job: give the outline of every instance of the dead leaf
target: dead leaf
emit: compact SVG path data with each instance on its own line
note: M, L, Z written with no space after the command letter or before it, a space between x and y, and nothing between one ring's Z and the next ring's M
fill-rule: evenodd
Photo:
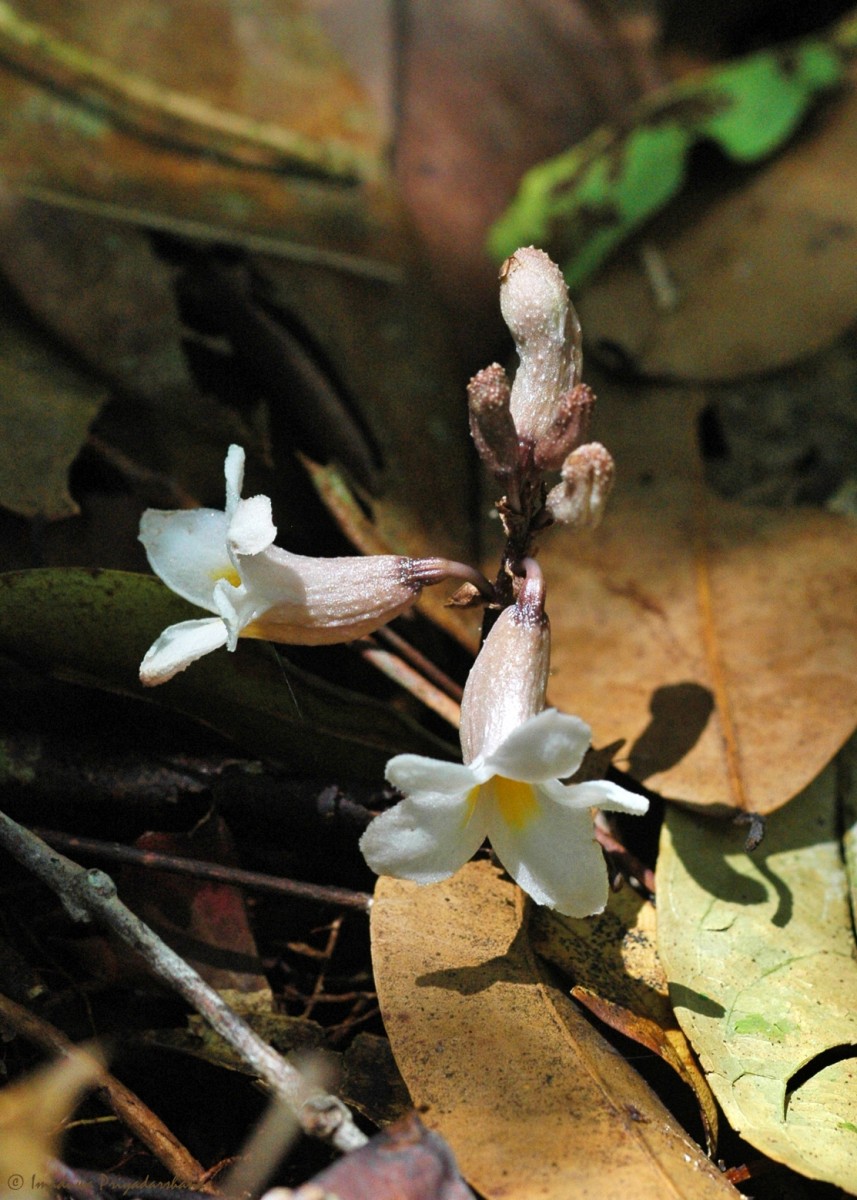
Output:
M63 1058L0 1091L0 1177L3 1194L33 1200L44 1196L51 1186L47 1161L57 1156L61 1128L84 1091L96 1085L103 1070L102 1064L89 1053L73 1049Z
M25 517L53 520L73 515L80 510L68 491L67 475L88 430L108 396L103 385L72 362L12 304L5 293L0 324L0 441L7 449L0 468L0 505Z
M373 961L382 1012L396 1059L424 1121L448 1140L468 1181L485 1197L507 1200L595 1195L603 1199L733 1196L738 1194L688 1139L639 1076L603 1041L573 1003L541 976L524 928L521 894L485 860L469 863L449 881L427 887L385 878L379 879L371 918Z
M222 883L171 875L151 869L124 866L117 880L124 902L217 990L236 994L264 1010L273 1008L273 997L261 965L255 939L249 923L242 890ZM238 865L230 832L220 816L210 815L187 833L146 833L136 840L138 849L233 866Z
M857 72L852 65L850 86L818 114L808 128L785 152L759 171L698 183L691 193L646 227L585 290L578 304L588 341L648 377L705 380L735 379L791 364L833 342L854 320L857 304ZM671 300L663 301L653 282L652 256L659 276L669 281Z
M0 9L0 47L8 66L0 75L3 116L0 145L6 187L25 195L192 236L229 228L244 242L389 277L397 250L395 203L381 163L382 136L375 112L305 8L257 0L251 12L226 0L204 4L115 4L102 0L84 6L58 6L49 0L19 0Z
M410 1114L371 1139L368 1144L341 1158L293 1194L293 1200L320 1200L321 1195L339 1200L474 1200L470 1191L462 1181L450 1149L436 1133L425 1128L416 1114Z
M604 913L584 919L573 919L536 905L531 906L528 929L534 951L572 979L571 995L607 1025L658 1054L695 1093L710 1153L717 1149L718 1115L716 1104L695 1057L676 1020L669 999L667 979L657 955L656 940L657 920L655 906L626 887L611 893Z
M839 837L839 790L836 767L832 764L792 803L769 818L764 842L750 855L743 852L739 830L674 808L667 812L658 865L659 951L670 981L670 992L679 1021L699 1054L713 1090L733 1127L758 1150L802 1173L854 1192L857 1188L857 1076L855 1072L857 967L847 881Z
M693 804L730 806L761 813L771 812L802 790L842 746L857 722L857 525L847 519L807 508L784 510L752 508L718 498L705 486L695 433L703 397L687 390L624 388L612 381L600 387L596 434L610 449L617 462L617 487L603 525L594 533L557 530L546 538L540 559L547 579L554 652L550 698L557 707L582 715L593 728L595 745L626 738L629 774L670 798Z

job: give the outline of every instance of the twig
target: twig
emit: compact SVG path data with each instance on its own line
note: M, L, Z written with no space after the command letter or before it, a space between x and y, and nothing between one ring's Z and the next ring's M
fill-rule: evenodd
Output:
M72 919L84 921L95 919L141 955L155 975L183 997L234 1050L269 1087L291 1104L305 1133L325 1139L341 1151L353 1150L368 1141L341 1100L310 1087L300 1072L263 1041L192 968L119 900L114 882L99 869L86 870L51 849L39 838L0 812L0 845L56 892Z
M129 846L119 843L72 835L52 830L37 829L32 831L50 845L60 849L115 862L125 863L245 888L258 892L290 896L319 903L366 912L371 908L372 898L369 894L333 886L316 885L262 873Z
M388 626L383 626L374 633L374 638L386 641L390 647L434 684L456 701L460 701L463 694L463 687L457 683L412 645Z
M112 1110L178 1181L193 1187L200 1187L205 1174L204 1168L151 1109L134 1093L105 1070L100 1070L97 1086L103 1090ZM73 1043L56 1027L4 995L0 994L0 1019L18 1034L49 1052L64 1055L75 1049Z
M460 708L458 704L397 655L377 647L365 646L358 649L361 657L397 683L445 720L454 728L458 728L460 717Z

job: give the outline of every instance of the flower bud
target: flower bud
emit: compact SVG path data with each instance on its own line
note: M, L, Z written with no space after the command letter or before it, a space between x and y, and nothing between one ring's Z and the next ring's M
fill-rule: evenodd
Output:
M549 432L560 398L574 387L579 377L581 365L581 334L579 321L568 296L568 290L560 270L543 251L530 247L517 250L501 267L501 311L515 341L520 363L512 388L510 408L520 438L536 443Z
M611 454L600 443L589 443L580 447L570 454L561 468L562 482L552 489L546 500L546 508L555 521L579 528L594 527L599 524L614 483L615 465Z
M496 363L478 372L468 383L468 398L470 429L478 454L487 467L497 476L508 475L515 470L518 460L518 437L510 409L511 385L503 368Z
M462 696L460 734L464 763L470 763L478 756L487 756L517 727L544 709L550 664L550 624L544 608L545 587L537 567L522 583L516 604L503 610L487 637L471 670Z
M536 444L534 452L534 463L540 470L559 470L569 455L587 439L596 397L586 384L579 384L561 397L555 411L553 420L547 432Z

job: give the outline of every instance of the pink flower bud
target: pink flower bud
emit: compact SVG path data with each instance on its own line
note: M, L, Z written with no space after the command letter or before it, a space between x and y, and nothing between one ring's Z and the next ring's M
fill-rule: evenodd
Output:
M501 267L501 311L515 341L520 363L512 388L510 407L519 437L536 444L547 434L553 421L560 398L573 388L579 377L581 365L581 334L579 321L569 299L566 284L559 269L543 251L530 247L517 250Z
M540 572L536 569L522 583L516 604L503 610L487 637L471 670L464 691L461 707L460 737L464 762L469 764L478 756L487 756L516 728L544 709L550 662L550 624L544 608L545 587Z
M557 405L551 425L545 435L537 442L534 452L534 463L540 470L559 470L569 455L587 439L596 397L586 384L578 384L568 393L561 397Z
M601 519L614 482L615 466L613 458L603 445L596 443L587 443L570 454L561 468L562 482L552 489L546 500L546 507L555 521L580 528L597 526Z
M503 368L497 364L493 364L477 373L468 383L468 397L470 429L478 454L487 467L497 476L508 475L515 470L519 459L517 434L510 410L511 385Z

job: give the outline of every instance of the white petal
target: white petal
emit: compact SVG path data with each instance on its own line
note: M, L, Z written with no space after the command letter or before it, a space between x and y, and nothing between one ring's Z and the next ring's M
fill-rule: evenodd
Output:
M524 824L515 829L503 820L498 809L493 809L489 818L488 834L493 848L505 868L523 890L537 902L569 916L580 917L592 915L603 910L608 896L607 873L602 853L594 839L593 824L589 811L575 811L556 803L544 789L536 788L539 811Z
M202 656L227 644L227 631L225 625L218 617L183 622L167 628L149 649L140 666L140 679L145 686L153 686L166 682Z
M559 712L554 709L546 709L513 730L505 739L485 760L492 773L514 779L536 783L568 776L577 770L590 743L591 729L580 718Z
M231 652L236 649L238 639L243 629L253 618L252 608L248 605L246 590L243 586L235 587L224 579L215 586L213 598L215 610L225 625L228 635L227 647Z
M641 795L633 793L617 784L602 780L567 786L563 790L570 795L575 807L597 807L604 810L624 812L633 815L644 815L648 810L650 801Z
M274 542L277 531L272 518L271 500L266 496L261 495L238 502L229 524L228 537L231 549L239 555L255 555L267 549Z
M481 805L471 806L467 793L454 796L426 793L418 793L405 799L391 809L375 818L360 839L360 848L370 868L377 873L411 880L421 884L433 883L449 877L465 863L478 849L485 837L485 825Z
M478 782L469 767L454 763L413 754L401 754L388 761L385 773L386 778L393 786L406 793L420 792L435 793L446 796L459 796L472 788Z
M233 516L240 500L243 487L243 482L245 459L245 453L242 447L232 444L228 450L224 467L226 486L226 514L229 519Z
M145 547L151 568L171 589L191 602L210 611L215 611L213 593L217 580L235 575L227 547L227 517L222 511L210 509L183 510L171 512L149 509L141 517L139 538Z

